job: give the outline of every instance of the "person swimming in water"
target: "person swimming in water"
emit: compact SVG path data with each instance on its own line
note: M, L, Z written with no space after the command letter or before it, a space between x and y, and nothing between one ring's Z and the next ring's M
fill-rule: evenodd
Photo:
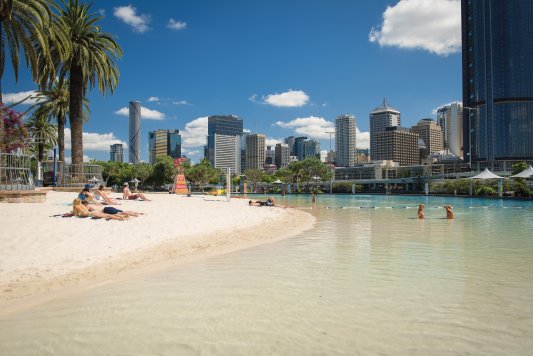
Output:
M425 208L424 204L421 203L419 206L417 214L417 219L424 219L425 217L425 211L424 213Z
M446 219L454 219L454 214L452 210L452 206L448 205L444 206L444 207L446 211Z

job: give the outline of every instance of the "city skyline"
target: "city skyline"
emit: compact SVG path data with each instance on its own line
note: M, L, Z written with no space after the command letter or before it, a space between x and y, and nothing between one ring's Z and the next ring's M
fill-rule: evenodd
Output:
M158 2L158 6L146 1L112 4L99 0L94 2L92 10L103 14L102 29L115 35L125 54L118 64L121 74L115 95L102 96L96 91L88 92L92 112L88 123L84 125L84 152L88 159L108 160L110 144L123 143L128 150L128 102L140 100L142 108L141 133L141 160L148 161L148 132L157 129L179 129L183 139L183 153L196 162L203 157L203 147L206 143L208 116L234 114L243 120L245 130L266 135L266 144L272 146L290 136L318 139L324 152L329 146L329 134L338 115L353 114L358 124L357 147L368 147L369 115L385 98L402 113L404 125L410 127L425 117L436 118L435 110L442 105L461 100L461 45L460 2L444 0L416 0L360 2L278 1L237 2L224 5L212 0L202 4L190 3ZM37 88L22 66L19 81L15 83L12 71L8 67L4 75L4 102ZM402 26L406 21L419 24L417 32ZM67 156L70 156L70 130L66 130ZM21 105L15 109L23 112L28 106Z

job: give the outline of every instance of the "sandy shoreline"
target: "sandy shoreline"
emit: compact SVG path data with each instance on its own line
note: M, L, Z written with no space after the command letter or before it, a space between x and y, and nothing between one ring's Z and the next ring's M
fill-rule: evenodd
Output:
M226 253L295 235L313 226L315 220L310 214L293 209L249 207L245 199L233 199L228 203L224 197L198 196L190 197L162 194L151 194L152 202L124 201L116 208L142 212L147 215L125 221L111 221L74 218L51 217L70 210L69 202L75 197L76 193L48 192L46 204L0 204L0 314L5 314L21 308L63 295L74 289L86 288L98 284L126 278L134 274L181 264L216 254Z

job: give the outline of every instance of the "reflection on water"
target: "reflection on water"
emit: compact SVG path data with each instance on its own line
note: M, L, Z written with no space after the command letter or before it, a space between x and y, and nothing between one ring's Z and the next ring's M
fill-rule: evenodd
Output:
M70 354L209 354L232 355L271 354L297 355L306 354L487 354L516 355L532 353L532 202L424 197L361 196L334 196L320 195L316 207L310 206L311 197L289 197L277 199L279 203L304 208L318 218L316 227L294 238L218 257L90 291L0 319L0 354L17 355ZM414 219L419 202L425 203L427 220L422 221ZM444 204L453 204L456 217L454 221L444 219Z

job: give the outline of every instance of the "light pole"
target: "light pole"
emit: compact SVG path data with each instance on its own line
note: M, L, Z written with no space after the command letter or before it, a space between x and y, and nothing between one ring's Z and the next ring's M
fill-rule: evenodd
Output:
M329 134L329 138L330 144L329 152L330 158L329 163L331 163L331 156L332 148L331 144L332 134L336 133L334 132L336 131L325 131L325 133Z
M332 191L333 181L335 173L335 168L333 173L332 170L333 166L332 161L332 149L331 144L332 134L336 133L334 132L336 131L325 131L325 133L329 134L330 139L330 143L329 156L329 162L331 170L330 185L330 194L332 194Z

